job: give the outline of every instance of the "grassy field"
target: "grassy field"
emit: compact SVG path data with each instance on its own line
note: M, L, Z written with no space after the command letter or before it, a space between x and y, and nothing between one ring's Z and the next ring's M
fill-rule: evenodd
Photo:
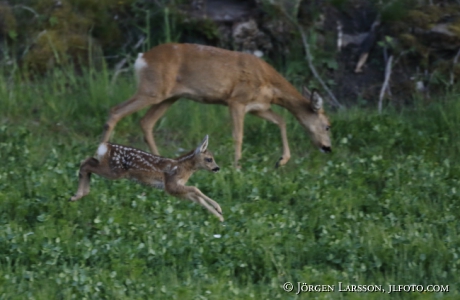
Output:
M460 164L460 103L456 94L398 110L389 108L382 116L372 110L352 109L331 114L334 153L325 155L314 149L302 128L287 111L281 110L287 119L292 158L285 167L275 169L274 165L281 154L281 139L276 126L250 116L246 118L241 171L232 168L234 150L227 108L220 106L203 106L184 99L173 105L156 127L157 142L163 155L173 157L196 146L206 134L210 135L209 147L221 168L221 173L198 172L190 179L190 185L195 185L221 205L226 221L224 225L200 206L173 198L160 191L125 181L109 181L93 175L91 194L74 204L66 201L76 191L79 162L95 152L109 108L129 97L134 90L134 79L120 77L114 85L107 71L78 76L58 71L44 81L24 84L5 78L0 79L0 299L363 299L459 299L460 249ZM343 287L350 285L380 285L388 292L388 285L449 285L449 291L442 293L418 292L372 293L338 292L339 281ZM111 141L145 149L138 121L140 112L121 121ZM332 285L336 292L303 292L296 296L298 282L314 285ZM293 282L294 290L288 294L281 286L286 282Z

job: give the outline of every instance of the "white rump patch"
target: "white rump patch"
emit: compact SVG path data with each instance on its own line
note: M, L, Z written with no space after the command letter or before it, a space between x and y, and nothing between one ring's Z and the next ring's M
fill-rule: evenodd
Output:
M253 53L256 57L260 58L264 56L264 53L263 52L259 50L255 50Z
M148 66L147 63L143 57L143 53L139 53L134 65L136 78L137 82L138 83L139 83L140 75L141 70L147 67Z
M134 65L135 70L138 71L139 71L144 68L147 67L147 63L143 57L143 53L139 53Z
M101 143L98 148L97 151L98 160L102 160L100 159L106 154L108 149L106 144L105 143Z

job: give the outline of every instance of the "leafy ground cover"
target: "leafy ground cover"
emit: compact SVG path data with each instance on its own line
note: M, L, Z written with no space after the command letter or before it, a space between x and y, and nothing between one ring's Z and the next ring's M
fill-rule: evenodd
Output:
M163 192L125 181L109 181L93 175L91 194L76 203L66 202L77 187L77 173L80 161L95 152L109 107L127 99L134 90L134 80L121 78L114 85L108 72L91 73L78 77L63 71L58 71L45 80L26 84L2 78L0 88L0 299L288 299L307 298L330 299L458 299L460 259L459 149L460 104L455 94L395 111L390 108L381 116L370 110L349 109L342 112L331 112L334 152L329 156L314 150L300 125L286 112L280 109L287 119L292 155L291 161L284 167L275 170L274 165L281 152L280 132L276 126L250 116L246 118L242 167L240 171L232 169L233 145L227 108L219 106L204 106L183 99L174 105L156 127L156 138L163 156L175 156L197 145L206 133L210 135L210 146L222 171L217 174L197 172L189 182L220 203L226 219L225 225L199 206L170 197ZM404 285L449 285L449 293L337 293L339 281L344 285ZM112 141L145 149L138 121L142 113L137 113L119 122ZM297 282L335 286L335 292L309 292L296 295ZM284 282L293 282L295 291L288 293L281 288Z

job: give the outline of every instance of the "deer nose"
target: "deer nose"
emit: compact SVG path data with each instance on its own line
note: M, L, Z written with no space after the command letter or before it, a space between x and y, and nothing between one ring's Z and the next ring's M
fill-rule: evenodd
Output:
M322 152L327 153L328 153L332 152L331 147L327 146L322 146L321 148Z
M219 171L221 169L218 167L215 168L214 169L213 167L212 172L216 172L215 173Z

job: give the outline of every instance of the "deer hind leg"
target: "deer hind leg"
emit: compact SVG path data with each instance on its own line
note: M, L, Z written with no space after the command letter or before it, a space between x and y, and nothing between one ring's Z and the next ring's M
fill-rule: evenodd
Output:
M99 161L97 159L93 158L88 158L84 161L83 161L80 167L79 174L79 182L78 189L76 193L73 197L71 197L69 201L75 201L89 194L90 188L90 181L91 173L97 173L99 165Z
M151 153L156 154L154 155L159 155L158 149L154 140L153 132L153 128L158 120L163 116L166 111L177 99L172 99L153 105L151 107L140 121L141 127L143 131L144 135L144 140L148 145L150 149Z
M261 111L256 111L250 112L254 115L276 124L280 128L282 140L283 148L283 154L282 156L276 164L276 167L284 165L288 162L291 156L287 138L286 125L284 119L279 115L274 112L270 109L269 110Z
M90 190L90 178L92 173L96 174L102 177L113 180L123 178L127 175L125 171L116 171L112 170L107 162L102 162L102 163L95 158L88 158L82 162L80 167L79 174L79 182L78 189L75 195L68 200L71 201L75 201L89 194Z
M151 97L137 94L128 100L112 108L111 108L108 120L104 126L104 133L103 131L101 142L109 142L110 135L118 121L124 117L135 112L140 110L153 103L158 102L158 99L155 97Z
M245 109L244 105L238 104L233 105L229 106L231 118L232 118L233 126L232 133L234 141L235 147L235 157L234 164L235 168L240 168L238 163L241 157L243 137Z

